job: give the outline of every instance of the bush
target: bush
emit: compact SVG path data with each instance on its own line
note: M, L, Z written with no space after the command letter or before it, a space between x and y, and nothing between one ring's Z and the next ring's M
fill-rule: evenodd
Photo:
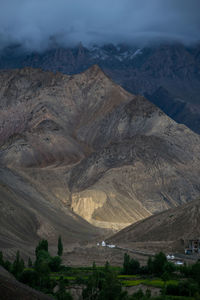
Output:
M197 282L198 282L199 285L200 283L200 262L195 263L193 266L192 264L191 271L191 277Z
M166 294L169 295L177 295L178 297L179 293L179 286L178 285L168 284L166 288Z
M142 290L140 288L137 292L132 295L131 299L136 300L142 300L145 296Z
M179 283L178 285L168 284L166 288L166 293L167 295L180 296L195 296L195 294L197 294L199 289L198 284L197 285L194 281L189 280L180 282Z
M25 284L26 284L32 287L36 287L37 285L38 280L39 278L37 272L34 270L24 270L21 275L20 274L19 280Z
M75 280L75 283L78 284L85 284L86 283L86 279L83 278L79 276L77 276Z

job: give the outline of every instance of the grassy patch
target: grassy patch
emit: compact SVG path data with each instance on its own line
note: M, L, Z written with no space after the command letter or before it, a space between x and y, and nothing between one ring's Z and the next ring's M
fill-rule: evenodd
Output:
M52 273L52 277L62 276L77 277L87 277L92 274L93 270L93 267L66 267L66 268L59 272ZM111 266L110 265L110 269L118 274L120 274L121 270L122 270L121 267ZM104 271L105 267L103 266L96 266L96 269L99 271ZM133 275L132 278L134 278Z
M165 296L165 300L194 300L196 299L192 297L180 296ZM153 300L163 300L163 296L157 296L155 297L150 298Z
M160 288L164 287L164 283L165 284L161 279L154 279L150 280L146 279L148 280L144 280L143 284L149 286Z
M122 283L123 286L127 286L128 287L133 286L137 286L144 283L144 280L142 279L138 280L123 280Z
M120 279L129 279L130 277L130 279L134 278L138 278L140 276L136 275L118 275L117 277Z
M142 284L148 286L159 288L160 288L164 287L165 283L160 279L139 279L135 280L122 280L122 285L127 286L136 286ZM167 286L169 284L175 285L178 285L178 281L174 280L170 280L166 282Z
M67 276L59 275L61 276L56 275L51 275L51 278L57 280L61 279L59 278L62 277L65 279L74 281L75 279L76 281L76 277L72 276Z

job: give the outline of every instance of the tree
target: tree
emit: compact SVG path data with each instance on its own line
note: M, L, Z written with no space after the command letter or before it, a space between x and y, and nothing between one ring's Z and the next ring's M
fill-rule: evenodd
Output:
M113 300L123 300L127 299L127 293L126 291L122 291L122 286L120 281L118 280L117 275L110 267L108 263L109 262L107 262L104 268L105 279L104 279L102 287L100 291L98 299L101 300L106 300L104 299Z
M199 285L200 283L200 263L198 260L198 262L193 265L192 264L191 271L191 277L197 282L198 282Z
M17 251L15 261L13 263L12 268L12 272L15 277L18 278L23 271L24 269L24 260L20 258L20 255L19 251Z
M136 275L137 274L140 272L140 264L138 260L132 258L130 261L129 266L129 273L132 274Z
M50 273L49 264L51 260L51 257L48 252L47 252L43 250L42 250L38 252L37 257L35 263L35 270L39 273L48 273L46 274Z
M39 243L35 250L36 258L37 258L39 252L42 250L46 252L48 252L48 241L44 239L42 239Z
M166 285L166 281L170 280L170 275L166 270L161 276L161 278L164 282Z
M0 252L0 265L3 266L4 266L3 254L1 250Z
M175 272L176 268L174 263L170 262L167 261L164 265L164 272L168 272L166 273L171 274L174 272Z
M122 292L122 287L120 282L117 277L117 274L113 271L109 265L108 261L103 269L105 270L99 271L93 264L93 272L88 278L86 282L86 288L83 290L82 295L83 299L98 300L123 300L127 299L127 293L123 291Z
M125 275L129 274L130 259L130 257L126 252L124 255L123 270L123 274L127 274Z
M147 266L149 275L150 274L154 273L153 272L153 261L151 257L149 257L148 259Z
M66 287L65 289L66 284L62 276L61 276L59 280L59 289L57 293L56 294L56 298L59 300L73 300L72 295L67 292L66 291Z
M124 255L123 270L123 274L130 275L134 274L138 274L140 271L140 264L138 260L132 258L131 260L130 257L126 252Z
M11 272L12 270L12 263L10 261L6 260L4 263L4 267L7 271Z
M32 261L30 257L28 259L28 267L31 268L32 266Z
M57 252L58 256L62 256L63 252L63 246L61 238L61 236L59 236L58 241L58 251Z
M153 273L156 275L160 276L164 271L165 264L167 263L167 259L164 253L163 252L159 252L161 253L156 254L153 261Z
M98 271L96 268L93 268L93 272L92 273L88 278L86 282L86 287L83 289L82 294L82 298L85 299L89 299L94 300L98 299L99 292L102 286L102 280L104 280L104 276L103 272Z
M54 256L56 257L52 257L50 260L49 264L48 264L51 270L51 271L56 272L58 272L60 270L61 262L62 261L60 257L58 256Z
M10 261L7 260L5 261L4 262L3 253L4 252L0 251L0 266L4 267L6 270L10 272L11 270L12 265Z

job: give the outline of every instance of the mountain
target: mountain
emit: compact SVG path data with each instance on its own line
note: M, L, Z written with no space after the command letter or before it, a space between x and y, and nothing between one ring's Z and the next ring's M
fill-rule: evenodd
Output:
M176 208L173 208L158 214L145 219L127 227L119 232L115 235L110 238L112 242L118 245L122 245L130 248L140 243L140 247L148 248L149 243L149 249L151 248L160 246L160 248L165 249L170 245L174 251L178 250L182 252L184 251L184 247L187 247L188 240L193 239L199 238L200 234L199 222L200 214L200 201L197 200L180 206Z
M152 94L146 94L145 96L156 105L158 106L175 120L179 123L184 123L187 127L192 128L195 132L199 133L200 125L200 105L187 102L179 98L174 98L174 96L168 91L162 87L160 87ZM159 100L162 99L162 102Z
M45 72L39 69L27 68L0 72L0 186L1 216L0 221L1 247L11 254L18 248L28 249L43 236L54 243L60 233L63 237L64 243L81 243L94 239L105 233L101 228L117 230L159 212L196 199L200 193L199 175L200 171L200 137L183 125L178 124L142 96L136 96L126 91L111 80L98 66L94 65L83 73L71 76L59 73Z
M181 44L165 44L149 47L140 48L123 44L115 46L111 44L100 46L94 46L87 48L80 43L77 47L71 48L62 48L56 47L41 53L33 52L35 53L23 52L19 45L5 48L0 57L0 69L22 68L28 66L45 70L58 71L68 74L78 73L85 70L94 64L98 64L114 81L122 86L131 93L143 95L155 104L159 106L165 113L179 123L183 123L194 131L200 134L199 118L200 120L200 103L199 99L200 89L200 45L190 46L185 46ZM165 97L167 93L170 97Z

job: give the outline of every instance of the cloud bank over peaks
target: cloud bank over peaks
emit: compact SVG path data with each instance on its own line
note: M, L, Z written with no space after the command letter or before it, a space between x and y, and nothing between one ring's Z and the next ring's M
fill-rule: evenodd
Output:
M12 44L21 44L25 49L32 50L43 50L51 46L56 43L62 46L71 46L75 45L81 41L84 45L108 43L120 43L145 44L163 41L176 41L188 44L194 43L200 41L200 0L100 0L102 1L93 0L0 0L0 49Z

